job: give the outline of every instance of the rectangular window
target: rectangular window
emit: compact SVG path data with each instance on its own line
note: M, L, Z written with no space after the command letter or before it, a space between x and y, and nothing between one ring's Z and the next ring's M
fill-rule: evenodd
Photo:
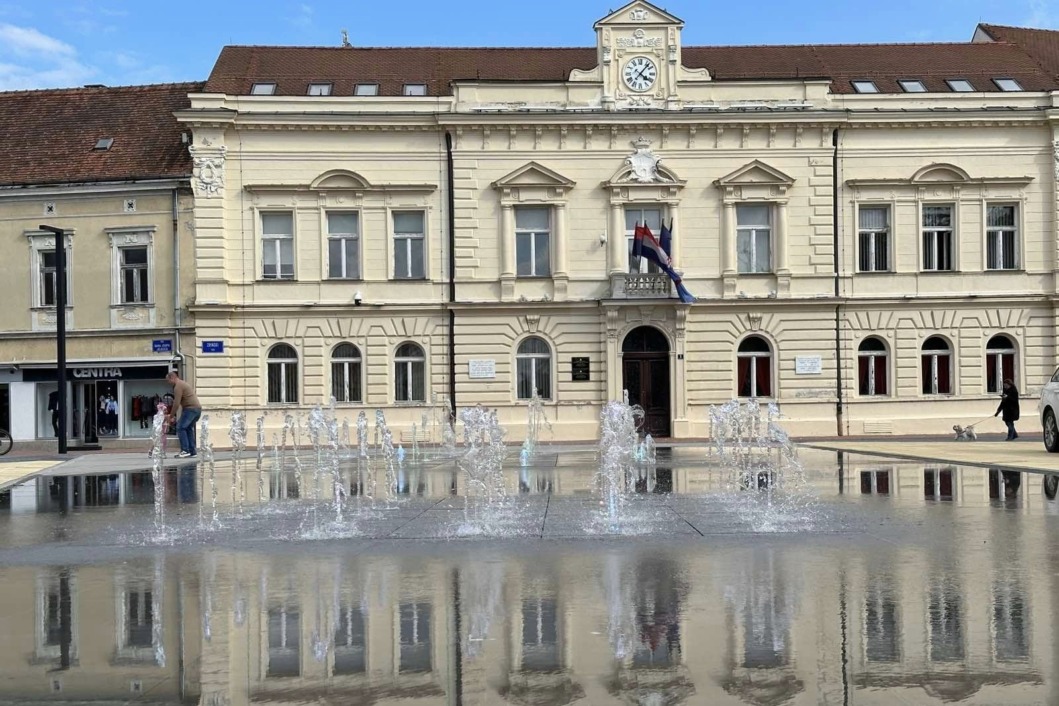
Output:
M922 231L923 263L923 271L952 271L954 267L954 235L952 222L953 206L949 205L923 206L923 227Z
M737 250L738 272L743 273L763 273L771 271L771 207L766 204L736 204L737 224Z
M251 95L271 95L275 94L276 86L275 82L261 82L252 84Z
M898 83L905 92L910 93L915 93L926 92L927 90L924 83L920 80L916 79L906 79L904 80L899 80Z
M408 96L423 96L427 95L426 84L416 83L411 84L404 84L403 91L403 95Z
M889 206L861 206L859 210L858 267L860 272L889 272Z
M138 247L126 247L120 249L120 257L121 303L125 304L149 302L149 271L148 248L144 246Z
M130 587L126 593L124 647L142 648L152 646L153 614L153 604L152 591L149 586L139 586L135 588Z
M359 214L354 211L344 213L327 213L328 243L328 277L332 279L360 279L359 260Z
M636 260L633 256L635 229L637 225L646 225L657 239L661 231L662 211L658 208L629 207L625 209L625 223L629 257L629 273L656 273L661 271L656 264L642 257Z
M873 81L867 80L856 80L851 82L854 89L858 93L879 93L879 89Z
M986 268L992 270L1012 270L1019 268L1017 246L1017 224L1016 205L988 204L987 209L987 257Z
M307 95L312 96L327 96L331 95L332 89L332 83L309 83Z
M300 675L300 612L296 609L289 609L285 607L273 607L268 610L268 663L266 677L291 677Z
M517 277L550 277L550 209L546 207L515 207Z
M996 78L992 80L999 90L1006 92L1017 92L1024 91L1022 87L1015 79L1007 78Z
M421 211L403 211L393 213L394 243L394 278L399 279L425 279L425 213Z
M558 637L558 612L556 599L523 599L522 614L522 671L555 672L562 668Z
M263 266L262 275L264 279L294 279L294 247L293 214L289 212L261 213L262 227L262 258Z
M400 629L399 673L432 671L431 619L432 606L428 603L403 603L399 605Z
M953 92L974 92L974 87L969 80L961 79L949 79L945 82Z
M360 83L355 85L354 96L377 96L379 92L379 88L378 84L370 83Z
M57 297L56 284L56 256L54 251L40 251L39 255L40 263L40 305L53 307L56 306Z

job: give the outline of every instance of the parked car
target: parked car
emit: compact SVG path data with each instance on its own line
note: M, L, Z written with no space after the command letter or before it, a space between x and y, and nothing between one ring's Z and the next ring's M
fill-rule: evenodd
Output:
M1047 384L1042 388L1038 408L1039 415L1042 426L1045 447L1050 452L1059 452L1059 426L1057 426L1057 418L1059 418L1059 369L1057 369Z

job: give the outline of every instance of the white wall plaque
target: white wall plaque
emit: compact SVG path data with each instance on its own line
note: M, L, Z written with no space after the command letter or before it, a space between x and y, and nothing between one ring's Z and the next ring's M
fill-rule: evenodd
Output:
M493 379L496 377L495 368L495 360L491 359L482 359L478 360L469 360L468 367L469 377L472 379Z
M799 356L795 358L795 373L799 375L818 375L822 373L822 360L821 356Z

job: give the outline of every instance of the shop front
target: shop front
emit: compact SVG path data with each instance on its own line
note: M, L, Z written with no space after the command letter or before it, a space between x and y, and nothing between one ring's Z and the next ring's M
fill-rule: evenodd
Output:
M67 369L68 421L68 437L88 443L121 438L145 438L151 435L153 417L160 403L171 404L172 388L164 379L171 366L156 361L140 362L126 362L112 364L71 362ZM21 392L32 397L34 413L31 433L24 421L20 426L21 438L50 439L58 436L58 384L56 366L23 366Z

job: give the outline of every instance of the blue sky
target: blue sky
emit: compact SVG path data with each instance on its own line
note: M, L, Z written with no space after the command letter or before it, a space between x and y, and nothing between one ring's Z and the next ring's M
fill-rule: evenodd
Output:
M89 83L118 85L206 79L223 44L338 45L345 27L353 44L364 46L440 45L445 46L593 46L592 22L624 4L618 0L535 0L526 4L509 0L388 0L384 2L357 0L322 0L315 2L268 0L182 0L175 2L153 0L0 0L0 90L77 86ZM1059 0L760 0L738 3L715 0L666 0L658 4L685 20L684 44L767 44L968 41L978 21L1059 29Z

